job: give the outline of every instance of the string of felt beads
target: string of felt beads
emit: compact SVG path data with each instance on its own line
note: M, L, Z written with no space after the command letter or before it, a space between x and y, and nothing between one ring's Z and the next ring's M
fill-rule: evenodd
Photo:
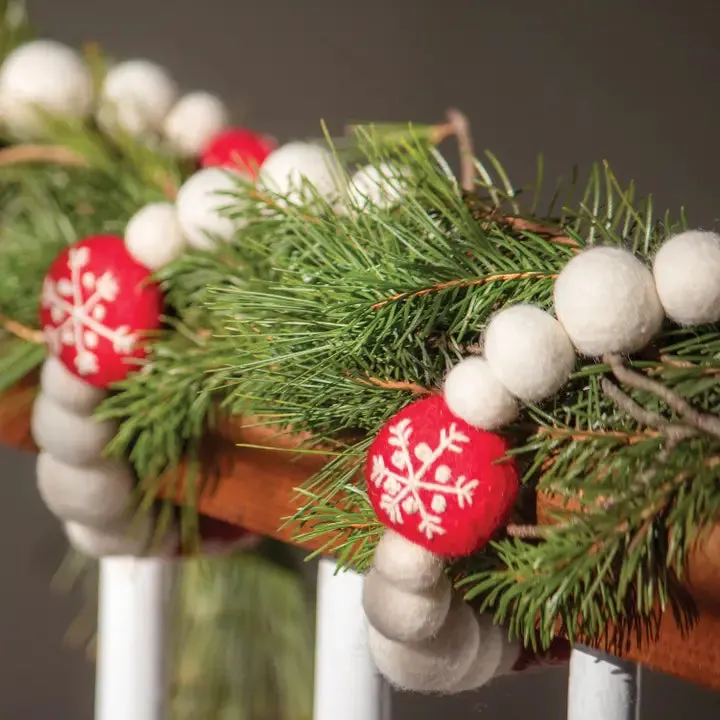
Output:
M657 253L651 270L627 250L617 247L592 247L573 256L554 283L555 317L538 307L522 303L503 309L491 318L483 337L483 356L471 356L454 365L445 378L442 396L414 402L389 421L369 449L367 469L368 495L386 529L367 579L364 606L369 625L370 645L379 670L395 685L415 691L453 693L471 689L510 671L522 650L486 617L478 617L453 596L443 570L444 559L468 555L480 549L506 521L519 485L511 460L505 457L503 441L492 432L515 421L522 402L535 403L554 396L572 375L577 353L590 357L638 352L659 332L665 318L687 327L720 321L720 235L707 231L687 231L667 239ZM475 445L495 446L485 458Z

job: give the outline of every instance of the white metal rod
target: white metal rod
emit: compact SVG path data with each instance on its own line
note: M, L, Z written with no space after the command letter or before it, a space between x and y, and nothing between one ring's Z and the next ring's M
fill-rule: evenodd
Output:
M169 613L169 597L172 575L172 560L153 558L110 557L100 560L98 647L96 678L95 720L164 720L168 687L166 667L167 644L166 625Z
M390 720L390 690L376 670L369 651L362 601L363 577L355 573L341 571L337 575L335 562L321 558L318 569L314 720Z
M585 647L574 648L571 655L568 695L568 720L635 720L639 707L638 683L639 667L630 662L621 660Z

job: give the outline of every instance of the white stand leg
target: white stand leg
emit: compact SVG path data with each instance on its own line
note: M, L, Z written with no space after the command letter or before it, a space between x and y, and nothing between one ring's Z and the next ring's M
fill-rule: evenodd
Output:
M568 696L568 720L636 720L639 706L638 686L639 667L633 663L617 659L600 652L583 647L573 649L570 662L570 674Z
M351 572L341 572L335 575L336 565L332 560L322 559L319 564L318 577L314 720L390 720L390 690L376 670L369 652L364 614L362 604L362 576Z
M169 614L169 595L173 563L168 560L151 558L111 557L100 561L98 648L96 686L95 720L164 720L167 693L166 654L166 624Z

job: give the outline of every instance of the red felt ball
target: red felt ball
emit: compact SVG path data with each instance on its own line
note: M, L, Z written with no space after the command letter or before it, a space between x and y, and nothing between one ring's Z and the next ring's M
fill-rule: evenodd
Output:
M56 258L45 277L41 294L40 321L50 350L73 373L89 385L106 387L125 378L136 367L130 360L144 357L145 351L139 341L147 333L160 327L162 306L162 294L158 285L150 281L151 272L132 258L121 237L103 235L83 239L63 250Z
M459 557L468 555L485 545L497 529L503 526L515 502L519 488L519 477L513 460L504 459L509 448L501 436L475 428L451 413L442 395L414 402L394 416L381 430L369 450L366 472L369 498L379 518L387 527L431 552L444 557Z
M239 170L247 173L254 179L266 158L277 146L276 142L270 137L242 128L232 128L223 131L210 140L201 156L201 164L202 168L213 167L224 167Z

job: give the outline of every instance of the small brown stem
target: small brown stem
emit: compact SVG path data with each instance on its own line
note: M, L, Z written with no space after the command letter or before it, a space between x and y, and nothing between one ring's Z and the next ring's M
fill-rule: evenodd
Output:
M573 239L563 233L557 231L553 231L539 224L529 220L508 216L504 216L498 221L510 226L517 231L521 231L530 232L546 239L554 244L568 246L574 248L579 249L579 244Z
M49 145L19 145L0 150L0 167L8 166L25 163L47 163L68 166L82 167L87 165L86 159L65 147Z
M371 306L371 310L378 310L386 305L400 300L418 297L450 289L472 287L487 284L493 282L519 281L528 279L537 280L555 279L556 275L533 271L513 273L505 273L478 278L473 280L459 279L442 282L427 288L413 292L399 293L376 303Z
M0 313L0 326L7 331L19 338L28 342L39 344L44 344L45 340L44 333L40 330L29 327L11 319Z
M606 354L603 359L605 363L609 365L616 378L622 383L641 391L648 392L664 402L684 420L687 424L700 431L720 439L720 418L714 415L702 413L698 411L677 393L658 382L651 379L644 375L625 367L621 356L616 354Z
M532 525L508 524L505 529L508 536L524 539L538 539L544 537L550 529L548 527Z
M474 149L469 120L463 113L458 110L453 108L446 112L448 123L452 128L458 143L460 158L460 184L462 189L467 192L472 192L475 188L476 168L474 154Z
M425 388L415 383L400 381L383 380L378 378L370 377L366 379L355 378L355 381L365 385L378 387L384 389L398 390L411 392L418 395L432 395L437 394L438 390Z

